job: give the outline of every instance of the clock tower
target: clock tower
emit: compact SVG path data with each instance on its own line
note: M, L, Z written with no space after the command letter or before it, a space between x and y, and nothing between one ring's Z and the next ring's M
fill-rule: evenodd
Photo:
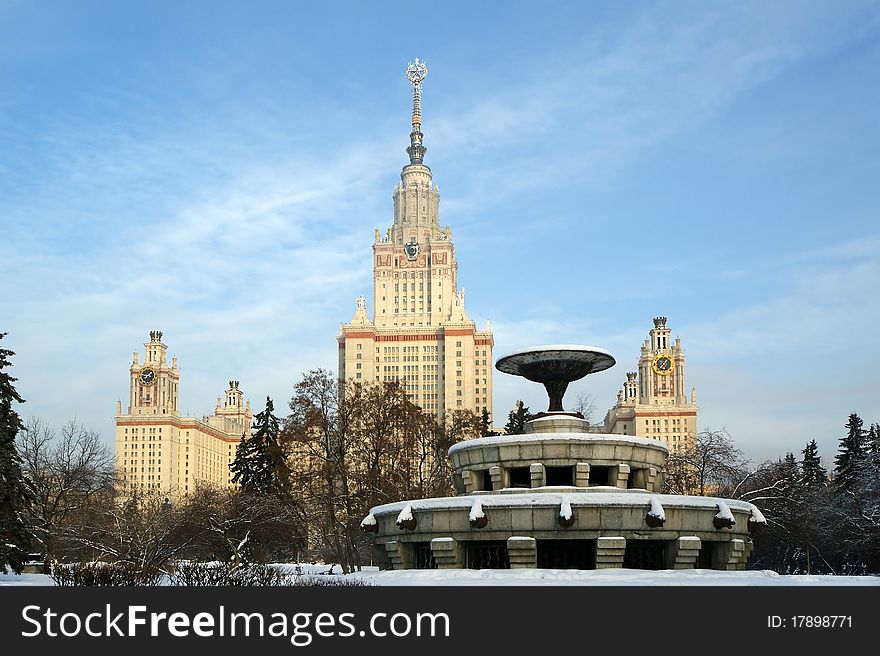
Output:
M697 433L696 418L697 414L696 393L692 388L689 398L685 390L685 354L679 337L672 340L666 317L658 316L653 319L654 328L650 331L641 348L637 372L627 373L627 380L618 394L617 404L605 415L605 432L650 437L664 441L672 451L691 446Z
M176 356L169 365L167 358L167 347L162 341L162 331L150 331L150 341L145 343L145 361L140 365L138 352L134 351L130 371L130 388L129 415L179 415L178 403L179 393L179 373Z
M340 378L368 381L399 381L414 402L441 418L449 411L469 409L479 414L484 410L492 411L492 358L493 336L487 321L486 330L479 330L464 309L464 290L457 287L458 265L450 227L439 225L440 190L433 184L432 171L423 161L427 150L423 143L421 104L422 83L428 72L425 63L417 59L405 69L413 91L411 143L406 150L409 157L393 193L393 223L382 235L376 228L373 246L373 312L370 320L364 297L359 297L354 318L342 326L338 338Z
M167 361L167 347L162 341L162 331L150 331L150 341L145 343L145 359L141 364L138 351L134 352L129 370L130 390L128 411L124 413L121 398L116 405L116 433L115 437L117 476L123 494L145 493L176 497L189 494L202 484L225 488L233 488L232 477L229 467L242 436L249 434L253 418L250 403L246 400L237 380L230 380L224 401L218 398L213 415L200 417L181 417L178 404L180 375L176 356Z

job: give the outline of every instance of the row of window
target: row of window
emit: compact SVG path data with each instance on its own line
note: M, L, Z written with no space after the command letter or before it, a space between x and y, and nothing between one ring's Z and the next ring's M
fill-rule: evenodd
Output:
M687 419L681 418L672 418L673 427L683 426L687 427ZM658 427L660 426L660 419L645 419L645 426L648 427L650 420L650 425ZM668 429L670 420L669 418L663 418L663 426Z
M391 277L395 280L401 279L399 280L408 279L413 280L418 279L422 280L427 277L430 281L430 276L426 276L424 271L395 272L395 271ZM432 271L434 275L449 275L449 269L433 269ZM386 271L382 271L382 276L385 277Z
M406 282L403 282L402 285L395 283L394 288L395 292L403 291L404 292L408 291L408 287ZM425 287L425 283L420 281L419 286L419 291L424 291ZM412 283L410 291L415 291L415 283ZM428 291L430 292L431 283L429 279L428 286ZM385 288L385 284L383 284L383 289Z
M162 433L162 428L151 427L147 428L145 427L141 429L141 434L146 436L150 436L151 441L157 435ZM138 429L133 427L131 430L133 439L137 439ZM124 428L124 435L128 434L129 430L128 428Z

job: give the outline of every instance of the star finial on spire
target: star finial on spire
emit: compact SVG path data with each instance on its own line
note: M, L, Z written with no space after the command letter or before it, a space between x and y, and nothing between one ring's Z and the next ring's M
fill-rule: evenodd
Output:
M421 111L420 107L422 82L426 78L428 70L425 62L417 58L406 67L406 75L413 87L413 102L411 144L407 149L411 164L422 164L426 150L422 142L423 135L421 131Z

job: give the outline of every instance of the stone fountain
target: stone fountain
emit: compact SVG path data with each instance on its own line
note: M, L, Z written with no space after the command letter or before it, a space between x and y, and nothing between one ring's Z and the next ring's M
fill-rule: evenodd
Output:
M402 501L373 508L360 526L374 537L377 562L391 569L464 568L480 569L507 568L597 569L601 568L742 570L753 547L749 534L765 522L757 507L744 501L660 493L668 450L659 440L624 435L592 433L582 415L564 410L562 400L569 383L614 366L614 356L603 348L575 345L553 345L526 349L498 359L496 369L545 385L550 407L528 422L525 434L484 437L455 444L449 451L453 469L454 497Z

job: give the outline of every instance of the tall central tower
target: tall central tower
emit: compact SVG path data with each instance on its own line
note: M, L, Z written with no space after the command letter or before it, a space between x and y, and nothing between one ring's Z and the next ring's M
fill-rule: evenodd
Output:
M492 409L492 357L493 337L488 323L485 331L478 331L464 309L464 290L457 287L457 260L449 226L441 227L439 220L439 189L433 185L432 171L424 162L426 148L423 143L421 108L422 86L428 72L425 63L417 59L406 68L406 75L412 86L412 114L408 163L402 169L400 180L393 193L393 224L382 234L376 228L373 246L373 320L367 314L366 299L358 297L354 319L341 327L339 338L339 377L367 381L399 381L416 404L442 418L450 411L468 409L478 412Z

